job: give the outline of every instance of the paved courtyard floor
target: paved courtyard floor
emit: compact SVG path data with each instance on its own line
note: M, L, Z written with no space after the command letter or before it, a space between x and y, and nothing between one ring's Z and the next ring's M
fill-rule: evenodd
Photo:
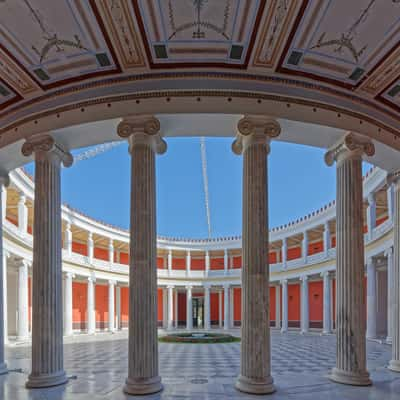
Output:
M400 399L400 375L387 370L385 366L390 358L390 346L368 341L368 367L374 383L372 387L353 387L332 383L326 377L335 362L335 336L320 336L316 334L302 335L296 332L284 334L272 332L272 371L277 389L276 393L265 397L272 400L281 399L321 399L325 400L338 399L360 400L369 399ZM101 334L91 337L83 335L66 340L65 347L65 365L68 375L76 375L76 379L72 379L63 387L40 390L26 390L24 386L30 367L30 345L16 345L8 347L6 352L9 368L14 369L22 368L22 372L11 372L7 375L0 377L0 399L11 400L80 400L84 399L99 400L118 400L136 398L123 394L122 389L127 373L127 332L115 334ZM160 394L138 398L153 399L210 399L214 400L231 399L253 399L263 397L243 394L234 389L234 382L239 372L240 352L240 343L222 344L175 344L159 343L160 372L165 388Z

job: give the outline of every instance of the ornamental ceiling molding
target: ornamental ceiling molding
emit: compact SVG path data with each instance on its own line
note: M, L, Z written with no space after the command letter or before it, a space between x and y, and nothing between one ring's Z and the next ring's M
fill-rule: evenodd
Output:
M46 93L39 97L28 100L13 107L0 114L0 121L4 118L22 109L41 102L69 94L100 87L106 87L125 83L150 80L190 78L217 79L240 81L258 81L264 83L268 83L279 84L285 86L290 86L312 90L332 95L337 98L343 98L362 105L376 109L397 121L400 121L400 116L372 101L361 97L356 94L349 92L307 81L301 81L296 79L285 77L260 75L241 73L215 72L188 72L183 71L179 72L148 73L125 76L113 77L98 81L88 82Z
M330 111L351 117L361 121L364 121L378 127L378 133L384 130L393 134L395 138L400 138L399 131L364 114L356 112L350 111L346 108L341 108L327 104L303 99L277 95L270 95L257 92L228 91L197 90L193 91L164 91L113 96L98 98L64 106L29 116L4 128L0 129L0 147L2 144L2 139L4 134L9 131L17 132L19 126L35 121L36 122L42 118L67 112L79 109L83 110L87 107L104 104L132 101L140 102L140 100L156 98L168 98L166 99L185 97L200 98L201 96L208 97L221 97L230 99L235 98L254 99L258 102L263 100L277 102L288 105L300 105L310 107L315 111L319 109Z
M31 0L0 3L0 58L2 62L14 63L24 72L20 77L29 77L23 85L30 86L32 81L43 90L46 90L82 80L122 72L117 57L94 0L69 2L65 1L49 2L46 7ZM12 79L10 71L5 75Z
M184 1L168 0L134 0L133 5L136 18L145 48L150 68L181 68L196 67L247 68L267 0L220 0L216 1L200 0Z

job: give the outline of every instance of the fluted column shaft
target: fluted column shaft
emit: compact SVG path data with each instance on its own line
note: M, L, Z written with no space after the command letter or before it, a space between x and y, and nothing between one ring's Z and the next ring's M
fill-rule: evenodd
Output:
M73 293L72 288L73 288L72 284L73 274L70 272L66 272L64 280L64 299L65 297L64 305L64 331L65 335L72 335L73 331Z
M337 349L336 354L336 366L329 377L336 382L354 385L367 385L371 384L366 366L366 344L365 331L366 325L363 301L364 258L363 227L362 161L362 154L374 155L374 145L366 139L348 133L335 147L328 151L325 157L326 162L331 166L336 160L337 168L336 233L336 286L337 290L336 301L337 305L336 326Z
M371 257L367 263L367 321L366 338L376 338L377 334L377 313L376 278L376 271L374 261Z
M173 295L174 287L172 286L168 286L167 289L168 290L167 295L168 306L167 313L167 329L172 329L173 327Z
M129 394L147 394L162 391L162 386L158 371L157 292L156 239L156 188L155 153L162 153L166 151L166 144L158 133L160 126L159 121L150 115L125 118L118 126L118 135L129 140L129 149L131 156L131 198L130 231L129 320L128 377L123 391Z
M116 286L116 329L118 330L122 329L121 312L121 288L120 286Z
M26 387L45 387L59 385L67 382L63 361L63 319L62 276L62 235L61 212L61 182L60 171L62 162L67 166L72 165L72 156L57 145L51 136L47 135L29 140L23 145L22 152L26 157L34 153L35 161L35 190L33 238L32 299L32 370L26 383Z
M187 311L186 324L186 328L187 330L191 330L193 327L193 318L192 299L192 287L190 286L189 285L186 289Z
M17 340L24 340L28 338L29 334L28 304L28 265L25 260L21 260L18 266L18 298L17 311L18 315L17 332Z
M271 393L275 390L271 373L270 323L269 312L269 274L268 251L269 246L268 225L268 185L267 158L269 151L269 141L271 137L279 136L280 126L276 121L260 117L252 117L246 116L238 124L239 133L233 145L233 151L237 154L243 154L243 199L242 230L242 298L241 357L240 374L236 383L236 388L245 392L259 394Z
M3 196L4 193L3 188L9 184L9 180L8 175L0 175L0 299L1 303L0 304L0 375L8 372L7 366L5 362L4 346L7 333L4 329L8 326L2 322L7 316L5 308L5 297L4 295L5 291L4 282L6 281L5 277L7 272L6 267L4 247L3 240L3 223L4 217L3 215L5 207L3 205L6 200L5 196Z
M95 280L92 276L88 278L87 289L87 333L90 334L94 334L96 330L96 323L95 300Z
M209 330L211 326L210 321L210 287L208 286L204 286L204 328L207 330Z
M302 334L307 333L309 329L309 306L308 285L308 277L304 275L301 279L301 332Z
M286 279L281 282L282 288L282 326L281 331L282 333L287 332L288 328L288 283Z
M280 294L280 285L278 284L275 288L276 292L275 293L276 311L275 322L275 326L276 328L280 328L281 324L281 313Z
M391 247L386 250L385 254L387 258L387 336L386 341L390 344L392 341L392 336L393 314L393 294L394 296L393 289L393 248Z
M230 289L229 285L224 285L224 330L228 330L230 327L230 304L229 297Z
M393 293L392 314L392 356L388 367L393 371L400 372L400 178L400 174L396 173L393 178L394 182L393 216L394 245L393 248L393 263L392 276L393 284L392 289Z
M332 329L331 324L331 281L330 276L328 271L327 271L323 273L322 272L323 280L323 333L326 334L330 334Z
M108 292L108 328L110 332L114 332L115 330L115 281L110 280L112 281L109 281Z

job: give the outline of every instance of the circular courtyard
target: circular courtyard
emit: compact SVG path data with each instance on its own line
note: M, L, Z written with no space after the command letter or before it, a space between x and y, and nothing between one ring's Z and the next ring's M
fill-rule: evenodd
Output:
M343 399L399 399L400 377L385 367L390 359L390 346L373 341L367 341L367 365L375 385L362 388L336 384L326 378L335 363L335 336L315 334L301 335L297 332L282 334L273 329L271 337L272 345L272 372L278 391L270 398L275 399L285 399L289 398L304 399L338 398ZM94 337L83 336L67 339L64 348L65 366L69 376L77 376L64 387L41 389L29 393L23 387L30 369L30 346L16 346L7 348L7 356L10 369L22 368L22 372L13 372L1 378L3 393L2 399L8 400L43 399L78 400L90 398L102 400L121 399L128 398L121 390L126 377L127 363L126 353L128 348L127 333L123 332L114 335L100 334ZM163 377L164 391L149 397L157 399L173 399L204 398L220 400L225 399L245 399L255 397L234 390L233 384L239 374L240 364L240 343L233 343L185 345L178 343L159 343L159 358L160 372ZM238 328L229 332L236 336L241 332Z

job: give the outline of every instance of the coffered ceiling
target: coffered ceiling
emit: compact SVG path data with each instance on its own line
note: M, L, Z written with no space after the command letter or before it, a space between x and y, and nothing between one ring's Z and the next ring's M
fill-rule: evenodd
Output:
M141 98L202 95L247 98L304 106L312 112L319 108L329 111L332 115L324 117L327 125L337 125L333 117L347 116L373 125L375 137L389 144L389 139L400 138L400 0L111 0L0 0L0 147L27 135L30 128L16 133L19 127L53 117L62 120L65 111L84 110L88 107L134 100L138 103ZM93 112L85 121L105 118L106 114ZM296 113L296 119L303 119L304 111ZM69 124L66 120L54 125L60 127Z

